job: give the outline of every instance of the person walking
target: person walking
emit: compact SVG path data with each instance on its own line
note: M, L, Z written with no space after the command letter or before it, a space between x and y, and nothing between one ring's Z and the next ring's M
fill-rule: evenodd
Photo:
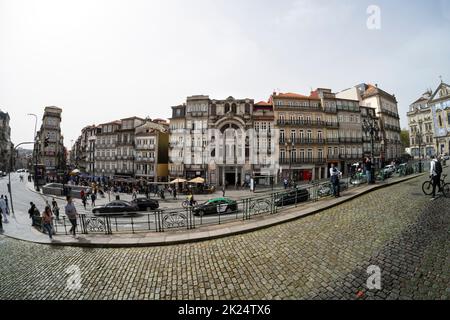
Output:
M370 158L366 158L365 166L367 179L368 180L368 184L372 184L373 183L372 168L372 162Z
M136 189L133 188L132 199L134 199L132 200L137 199L137 194Z
M0 209L2 212L4 220L4 223L8 223L8 219L7 216L8 212L7 209L6 202L3 195L0 198Z
M94 193L92 193L91 196L91 204L93 208L95 205L96 198L96 194Z
M4 196L6 204L7 214L9 215L10 210L9 209L9 201L7 196L5 194L5 198Z
M53 217L52 212L50 206L46 206L44 211L42 215L42 219L43 227L44 231L47 231L50 239L52 240L53 238L53 225L52 227Z
M331 164L330 172L330 176L333 189L333 196L337 198L340 197L340 179L341 173L336 167L334 164Z
M226 187L224 183L222 186L222 191L223 197L225 197L226 191Z
M86 209L87 206L87 197L85 194L82 198L82 203L84 207L85 211L87 208Z
M176 186L173 190L173 199L176 200L177 198L177 191Z
M37 226L36 219L34 219L40 215L39 211L36 206L33 202L30 202L30 209L28 210L29 216L32 221L32 226Z
M433 188L432 192L432 196L431 200L437 199L436 198L436 189L437 185L440 193L441 191L441 186L440 184L442 171L442 165L440 161L434 155L430 157L432 160L430 164L430 177L432 180L432 184Z
M55 215L57 220L59 221L59 207L55 199L56 198L53 198L52 203L52 210L54 214Z
M78 214L74 204L71 197L69 195L67 198L67 204L65 208L65 213L69 220L72 225L72 227L69 231L69 233L72 233L74 237L76 236L77 220L77 218Z

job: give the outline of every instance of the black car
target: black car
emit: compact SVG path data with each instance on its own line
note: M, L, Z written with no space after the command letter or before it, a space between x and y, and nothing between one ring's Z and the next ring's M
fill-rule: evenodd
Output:
M298 189L296 190L290 191L281 195L276 199L275 200L275 205L279 207L288 205L292 205L297 203L306 202L309 200L310 196L308 190L304 189Z
M208 214L222 214L226 213L228 214L236 212L238 210L238 206L236 201L226 198L215 198L217 199L212 199L194 208L193 211L194 215L202 216Z
M159 202L156 200L144 198L138 198L131 201L131 204L138 207L139 209L139 211L146 211L155 210L159 208Z
M125 214L130 213L135 213L139 211L139 207L131 203L124 201L114 201L107 204L101 206L97 206L93 208L92 212L96 215L103 214L116 214L121 213Z

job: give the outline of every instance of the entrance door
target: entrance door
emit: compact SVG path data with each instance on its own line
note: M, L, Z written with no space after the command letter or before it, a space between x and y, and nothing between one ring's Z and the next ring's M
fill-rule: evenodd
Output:
M226 180L226 184L229 186L234 186L236 183L236 178L235 173L226 173L225 176Z

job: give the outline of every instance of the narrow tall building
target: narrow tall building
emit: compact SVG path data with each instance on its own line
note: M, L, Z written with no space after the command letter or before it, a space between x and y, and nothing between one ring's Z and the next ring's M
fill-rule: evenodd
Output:
M381 154L381 160L382 164L398 159L402 156L402 145L400 137L401 128L400 125L400 119L398 111L398 103L394 94L391 94L381 89L376 85L366 84L364 83L343 91L337 94L336 97L342 99L358 100L361 106L374 108L378 118L379 117L380 122Z
M58 176L58 171L65 170L66 163L65 156L65 150L63 142L63 137L61 133L62 109L54 106L50 106L45 108L41 127L37 135L38 140L35 143L35 152L37 152L37 156L38 164L45 166L45 177L51 180L56 180Z
M442 81L441 82L438 87L429 99L428 104L432 111L432 114L434 126L434 136L435 140L436 150L438 154L450 154L450 86Z
M10 166L10 158L12 150L11 136L10 119L9 114L4 112L0 110L0 170L5 172L9 170Z

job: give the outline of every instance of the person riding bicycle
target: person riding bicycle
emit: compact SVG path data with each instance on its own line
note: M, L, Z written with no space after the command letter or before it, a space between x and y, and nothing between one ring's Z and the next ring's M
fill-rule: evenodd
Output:
M193 193L191 192L188 196L189 204L191 207L194 206L195 202Z

